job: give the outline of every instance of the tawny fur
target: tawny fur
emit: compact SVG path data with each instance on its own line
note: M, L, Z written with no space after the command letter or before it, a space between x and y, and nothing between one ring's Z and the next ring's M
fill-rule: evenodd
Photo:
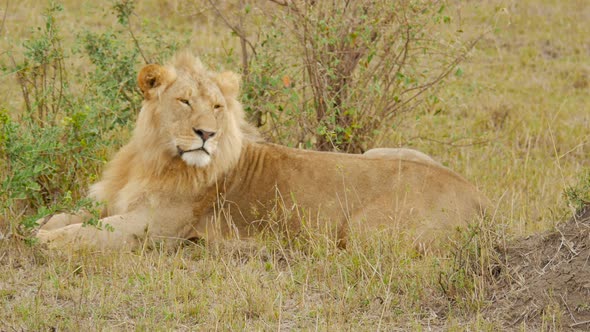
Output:
M367 151L363 154L365 157L375 159L383 158L384 159L400 159L419 162L428 163L434 165L443 166L431 157L419 151L407 148L375 148Z
M371 232L388 229L409 234L418 243L429 243L435 238L444 239L458 226L463 226L481 214L488 200L463 178L420 152L409 150L384 149L357 155L298 150L259 141L254 130L245 121L239 99L239 77L232 72L216 73L206 70L199 60L187 53L181 53L166 66L148 65L139 74L138 81L145 98L131 141L119 151L108 165L100 181L90 188L90 197L105 204L101 222L110 225L115 231L102 231L92 227L81 227L86 216L57 215L40 229L38 236L41 242L53 247L88 246L105 249L137 247L143 239L177 239L200 238L212 241L230 236L245 238L273 225L290 234L301 233L303 226L325 232L341 245L345 244L348 231L353 229ZM205 139L202 133L214 133Z

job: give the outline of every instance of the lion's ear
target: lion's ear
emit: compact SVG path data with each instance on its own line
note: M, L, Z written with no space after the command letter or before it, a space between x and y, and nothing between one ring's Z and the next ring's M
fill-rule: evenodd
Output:
M230 71L226 71L221 73L216 76L216 80L219 87L224 95L229 97L236 98L238 97L240 90L241 78L239 74Z
M138 75L138 85L144 95L144 98L149 99L153 97L150 92L154 89L158 87L167 85L172 79L172 75L166 67L156 64L149 64L142 68Z

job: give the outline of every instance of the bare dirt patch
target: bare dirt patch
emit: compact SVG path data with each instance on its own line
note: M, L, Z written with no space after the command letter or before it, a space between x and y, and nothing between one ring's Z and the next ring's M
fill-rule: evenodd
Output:
M511 242L501 250L502 259L506 264L509 277L497 286L493 295L494 300L488 311L489 315L501 320L509 327L525 326L531 328L552 325L563 329L590 330L590 205L588 205L568 221L545 233L537 234Z

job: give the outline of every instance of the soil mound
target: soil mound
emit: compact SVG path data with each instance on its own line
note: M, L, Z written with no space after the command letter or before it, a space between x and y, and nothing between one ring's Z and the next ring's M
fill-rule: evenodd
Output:
M501 256L506 264L509 277L497 286L489 312L493 317L502 319L510 327L516 328L523 325L531 328L545 326L558 326L562 329L590 330L590 205L588 205L568 221L557 226L555 230L523 238L510 243L501 251Z

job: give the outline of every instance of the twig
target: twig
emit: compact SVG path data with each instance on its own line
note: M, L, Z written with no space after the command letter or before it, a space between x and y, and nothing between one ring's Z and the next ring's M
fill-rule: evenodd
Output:
M407 99L402 102L393 102L386 106L386 118L391 117L397 111L416 99L429 89L437 84L450 75L450 74L465 58L470 50L472 50L475 46L484 36L484 34L482 34L470 42L463 54L455 59L440 73L434 79L427 83L414 87L406 89L402 94L406 94L411 91L418 90L415 94L411 96ZM409 36L405 38L409 38Z
M242 53L242 61L243 73L242 73L245 78L246 82L248 80L249 74L249 58L247 49L246 44L247 40L244 38L240 37L240 46ZM239 22L237 28L238 30L243 31L244 21L244 17L243 15L239 15ZM243 10L244 6L244 0L240 0L240 10Z
M46 224L47 224L50 219L56 214L54 213L52 213L44 217L42 221L38 224L36 229L34 230L32 234L35 235L37 235L38 231Z
M127 25L128 30L132 39L133 40L135 45L143 59L146 65L150 63L148 60L139 44L139 42L137 38L135 36L132 29L131 24L130 18L128 18Z
M516 319L512 321L510 325L513 326L520 322L522 320L527 317L530 312L530 309L525 309Z
M9 0L7 0L3 17L2 21L0 25L0 35L1 35L4 28L7 15L8 10Z
M560 296L562 300L562 301L566 308L570 316L574 323L578 323L577 322L570 309L567 303L562 294Z
M587 321L577 322L579 323L570 324L569 327L571 328L583 325L590 324L590 320L585 320Z
M14 73L16 73L18 82L22 92L26 107L28 112L31 112L32 108L31 102L30 99L30 91L28 90L24 76L21 72L24 69L19 69ZM18 67L14 58L11 54L9 57L12 63L14 69L18 68Z
M246 42L251 49L253 54L256 55L255 47L254 46L244 35L239 29L231 24L225 17L217 7L212 0L208 1L219 17L223 20L224 24L228 27L241 39Z
M20 331L24 331L25 330L24 328L19 326L20 328L20 330L19 330L12 325L9 325L4 319L0 319L0 321L2 324L2 326L10 326L11 330L16 332Z
M272 2L278 5L283 6L288 6L288 0L281 1L279 0L269 0Z
M443 145L447 145L453 147L466 147L480 145L488 144L491 140L482 140L470 143L460 144L455 143L463 139L461 138L449 141L446 142L426 137L420 136L415 136L408 139L410 141L416 139L417 139L434 142Z

